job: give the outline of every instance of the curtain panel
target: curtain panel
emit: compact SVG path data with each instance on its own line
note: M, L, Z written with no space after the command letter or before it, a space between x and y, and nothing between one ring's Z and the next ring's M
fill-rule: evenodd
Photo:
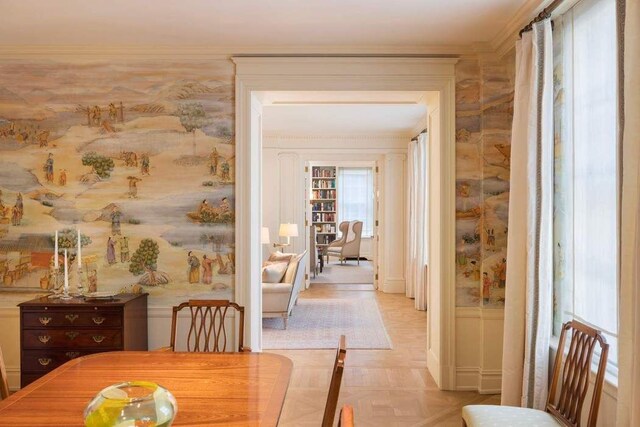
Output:
M640 426L640 175L640 120L640 76L638 72L640 68L640 1L620 1L619 6L619 21L624 23L619 34L624 35L623 56L623 100L624 104L622 148L622 175L621 242L619 360L617 426Z
M533 25L532 30L525 33L516 45L516 72L511 161L511 185L509 211L504 332L502 387L502 404L543 409L546 402L548 383L549 350L552 316L552 249L553 166L553 58L551 21L547 19Z
M417 141L410 141L408 148L408 177L407 218L408 230L406 276L406 296L415 300L415 309L420 310L427 310L427 294L428 230L428 136L426 131L418 136Z

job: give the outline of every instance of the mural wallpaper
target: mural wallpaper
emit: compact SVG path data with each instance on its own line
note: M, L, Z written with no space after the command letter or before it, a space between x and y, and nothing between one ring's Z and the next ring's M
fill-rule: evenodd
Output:
M504 306L506 275L506 257L508 214L511 134L514 82L514 58L510 56L500 61L461 60L456 66L456 295L456 306L498 308Z
M59 230L58 244L69 251L72 289L77 280L77 230L81 230L82 264L80 275L86 287L100 291L143 290L156 299L167 298L171 301L202 295L230 298L234 284L234 109L233 64L227 60L168 62L27 62L15 61L0 63L0 290L49 289L54 288L54 231Z

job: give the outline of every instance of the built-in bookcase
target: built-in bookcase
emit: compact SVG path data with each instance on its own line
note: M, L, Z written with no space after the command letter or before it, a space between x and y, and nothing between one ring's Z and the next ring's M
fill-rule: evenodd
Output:
M311 171L311 195L310 199L311 207L311 223L316 229L316 243L319 245L327 245L336 239L337 226L336 222L337 218L337 188L336 181L337 171L335 166L312 166Z

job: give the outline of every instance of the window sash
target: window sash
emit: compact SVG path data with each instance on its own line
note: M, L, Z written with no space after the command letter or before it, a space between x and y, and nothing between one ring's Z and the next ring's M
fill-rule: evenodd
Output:
M352 167L342 167L338 169L338 222L347 221L359 220L363 222L362 237L373 237L374 205L373 178L373 173L372 168Z

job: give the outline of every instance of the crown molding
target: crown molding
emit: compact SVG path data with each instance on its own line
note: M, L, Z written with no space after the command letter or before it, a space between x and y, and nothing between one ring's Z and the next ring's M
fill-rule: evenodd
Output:
M325 56L364 57L451 57L474 54L479 50L479 45L431 45L409 46L361 46L355 45L333 46L193 46L186 45L180 46L146 45L5 45L0 45L0 58L19 58L31 59L35 57L50 58L96 57L101 58L124 57L146 57L216 58L243 57L294 56L298 57L302 56L319 57Z
M526 0L516 13L490 43L492 51L496 53L501 58L514 48L520 30L538 14L554 0Z
M407 142L411 137L407 132L386 133L342 133L334 134L317 132L319 133L308 133L300 134L263 131L263 139L276 140L294 140L315 141L322 140L357 141L390 141L401 140Z

